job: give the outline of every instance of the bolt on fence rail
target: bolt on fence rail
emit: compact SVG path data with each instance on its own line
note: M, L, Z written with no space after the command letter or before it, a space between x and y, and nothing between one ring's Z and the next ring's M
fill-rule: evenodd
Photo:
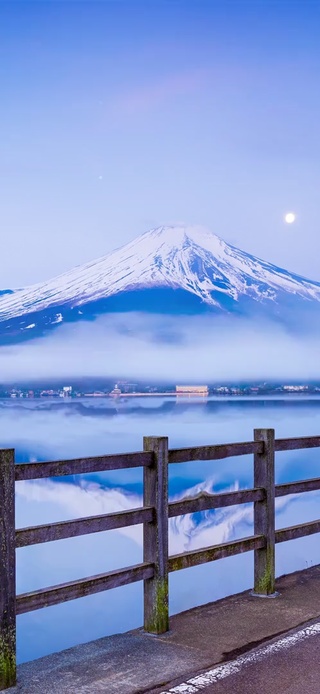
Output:
M320 477L286 484L275 485L275 452L320 447L320 436L276 440L273 429L254 430L254 441L177 449L169 449L167 437L145 437L142 452L41 463L26 463L15 465L14 450L0 450L0 691L16 684L16 616L20 614L138 581L144 580L144 629L155 634L165 633L169 627L168 588L168 573L244 552L254 550L254 594L268 596L275 594L275 544L320 532L320 520L275 531L275 497L320 489ZM143 466L143 507L125 511L15 530L15 482L29 480L127 468ZM16 596L15 583L15 550L24 546L134 525L143 523L143 562L140 564ZM168 519L176 516L243 503L254 503L254 534L246 538L168 557ZM170 464L201 460L215 460L249 454L254 455L254 488L215 494L203 493L168 504L168 468Z

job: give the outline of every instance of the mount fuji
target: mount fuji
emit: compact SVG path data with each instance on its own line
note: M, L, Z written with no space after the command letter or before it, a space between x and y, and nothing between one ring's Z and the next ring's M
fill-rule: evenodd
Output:
M166 315L195 315L203 313L255 318L264 317L297 329L302 317L304 325L316 315L320 324L320 283L306 279L255 257L234 247L203 227L179 225L155 228L141 235L137 239L99 259L73 269L49 281L14 290L6 289L0 291L0 343L6 344L43 335L63 324L77 321L92 320L103 314L137 312Z

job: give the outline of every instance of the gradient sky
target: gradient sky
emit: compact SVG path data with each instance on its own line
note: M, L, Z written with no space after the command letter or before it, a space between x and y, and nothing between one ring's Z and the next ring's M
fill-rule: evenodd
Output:
M228 241L266 259L320 281L320 2L316 0L101 0L0 1L0 170L1 192L0 219L2 238L0 261L0 289L40 281L110 251L153 226L179 221L205 225ZM290 209L297 213L296 225L284 225L283 214Z

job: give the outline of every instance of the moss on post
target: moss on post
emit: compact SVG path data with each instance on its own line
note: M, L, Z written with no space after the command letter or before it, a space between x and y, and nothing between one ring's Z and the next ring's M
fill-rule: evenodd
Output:
M155 581L154 590L154 603L152 606L152 612L145 614L144 630L150 633L159 634L168 631L169 627L168 604L168 579L159 579Z
M0 690L6 689L15 685L16 681L16 664L15 641L15 628L13 632L9 633L9 637L7 640L0 636Z
M168 437L144 437L144 451L152 451L154 455L154 460L152 465L144 468L144 506L153 506L155 510L155 520L144 524L144 562L152 563L154 567L154 577L144 580L144 629L150 633L159 634L166 632L169 627L168 596Z
M275 562L274 551L270 548L266 553L266 557L265 568L264 572L256 576L254 591L257 595L273 595L275 591Z
M254 531L255 535L263 535L265 539L265 547L255 550L254 555L254 594L265 596L274 594L275 590L275 479L274 460L275 456L274 437L274 429L262 429L254 431L254 440L263 442L263 449L262 453L256 453L254 457L254 488L263 488L265 492L264 499L254 503Z
M15 573L15 483L14 450L0 450L0 690L6 689L16 684L16 615L15 602L16 598Z

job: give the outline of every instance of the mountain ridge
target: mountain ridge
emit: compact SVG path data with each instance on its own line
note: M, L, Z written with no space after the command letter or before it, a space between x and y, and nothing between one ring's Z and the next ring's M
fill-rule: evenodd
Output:
M15 339L22 334L29 337L62 323L76 320L93 319L98 315L116 311L124 312L133 310L169 313L174 303L174 312L178 313L202 311L256 315L265 313L280 318L299 309L320 307L320 283L287 271L241 250L227 243L204 227L196 226L175 225L158 227L146 232L127 244L96 260L76 267L50 280L12 291L0 290L0 335Z

